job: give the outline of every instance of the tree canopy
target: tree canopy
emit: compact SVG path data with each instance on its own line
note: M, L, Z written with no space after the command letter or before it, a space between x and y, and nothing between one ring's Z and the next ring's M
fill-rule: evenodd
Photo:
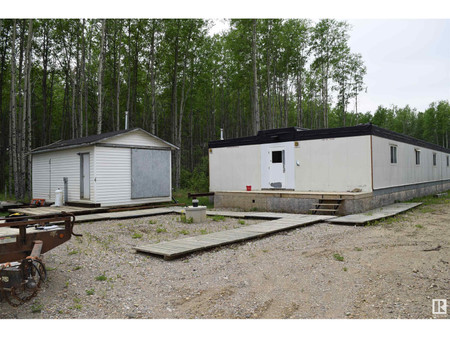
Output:
M211 21L199 19L2 19L0 23L0 171L0 187L22 199L29 192L31 164L29 153L31 149L63 139L75 138L124 128L125 110L129 115L129 127L141 127L181 148L174 155L174 182L176 187L194 185L197 190L207 189L207 141L218 139L222 127L226 138L253 135L259 130L297 125L311 129L354 125L371 122L379 126L448 147L448 131L450 123L450 107L448 101L432 102L426 111L420 112L410 107L380 107L374 112L358 112L358 95L365 90L364 77L367 71L361 55L352 52L348 42L351 27L344 21L325 19L315 23L305 19L232 19L228 30L221 34L210 35Z

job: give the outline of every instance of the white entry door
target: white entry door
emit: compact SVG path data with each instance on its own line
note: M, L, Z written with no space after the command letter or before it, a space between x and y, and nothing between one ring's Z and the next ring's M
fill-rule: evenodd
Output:
M285 150L286 149L278 147L276 148L269 148L269 184L271 188L281 188L279 189L285 188L286 183Z
M90 158L89 153L83 153L80 157L80 198L83 199L90 199Z

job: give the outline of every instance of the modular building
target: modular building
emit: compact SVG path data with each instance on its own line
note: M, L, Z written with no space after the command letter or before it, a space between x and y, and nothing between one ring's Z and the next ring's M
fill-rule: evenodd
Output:
M105 206L140 204L172 201L171 156L171 151L178 148L140 128L135 128L94 135L76 139L59 141L49 145L34 149L32 153L32 197L43 199L49 202L54 202L56 188L64 189L64 179L66 178L66 190L67 202L75 202Z
M255 136L209 142L209 157L210 191L215 192L215 206L220 207L239 207L245 209L256 209L273 211L302 212L312 210L319 200L330 199L340 200L338 207L338 214L359 212L395 202L450 189L449 149L369 124L350 127L310 130L294 127L261 131Z

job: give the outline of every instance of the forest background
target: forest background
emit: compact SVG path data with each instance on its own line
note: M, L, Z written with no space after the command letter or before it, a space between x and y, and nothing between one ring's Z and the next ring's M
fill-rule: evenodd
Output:
M0 189L7 195L22 199L30 198L31 164L30 150L63 139L77 138L124 128L125 111L129 112L129 128L140 127L180 147L173 155L174 187L197 191L208 191L208 141L217 140L223 127L225 139L253 135L259 130L292 126L314 129L348 126L371 122L375 125L431 142L448 148L448 132L450 124L450 106L448 100L431 102L425 111L417 111L414 107L380 106L374 112L358 110L358 96L368 89L363 81L367 70L361 55L353 52L349 46L350 26L346 21L327 19L314 21L303 19L231 19L229 29L219 34L211 34L211 20L199 19L0 19Z

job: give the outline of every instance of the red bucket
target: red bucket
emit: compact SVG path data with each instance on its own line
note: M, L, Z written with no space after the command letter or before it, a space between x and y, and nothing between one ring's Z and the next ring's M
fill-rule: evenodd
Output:
M247 191L251 191L251 185L247 185L246 188Z

